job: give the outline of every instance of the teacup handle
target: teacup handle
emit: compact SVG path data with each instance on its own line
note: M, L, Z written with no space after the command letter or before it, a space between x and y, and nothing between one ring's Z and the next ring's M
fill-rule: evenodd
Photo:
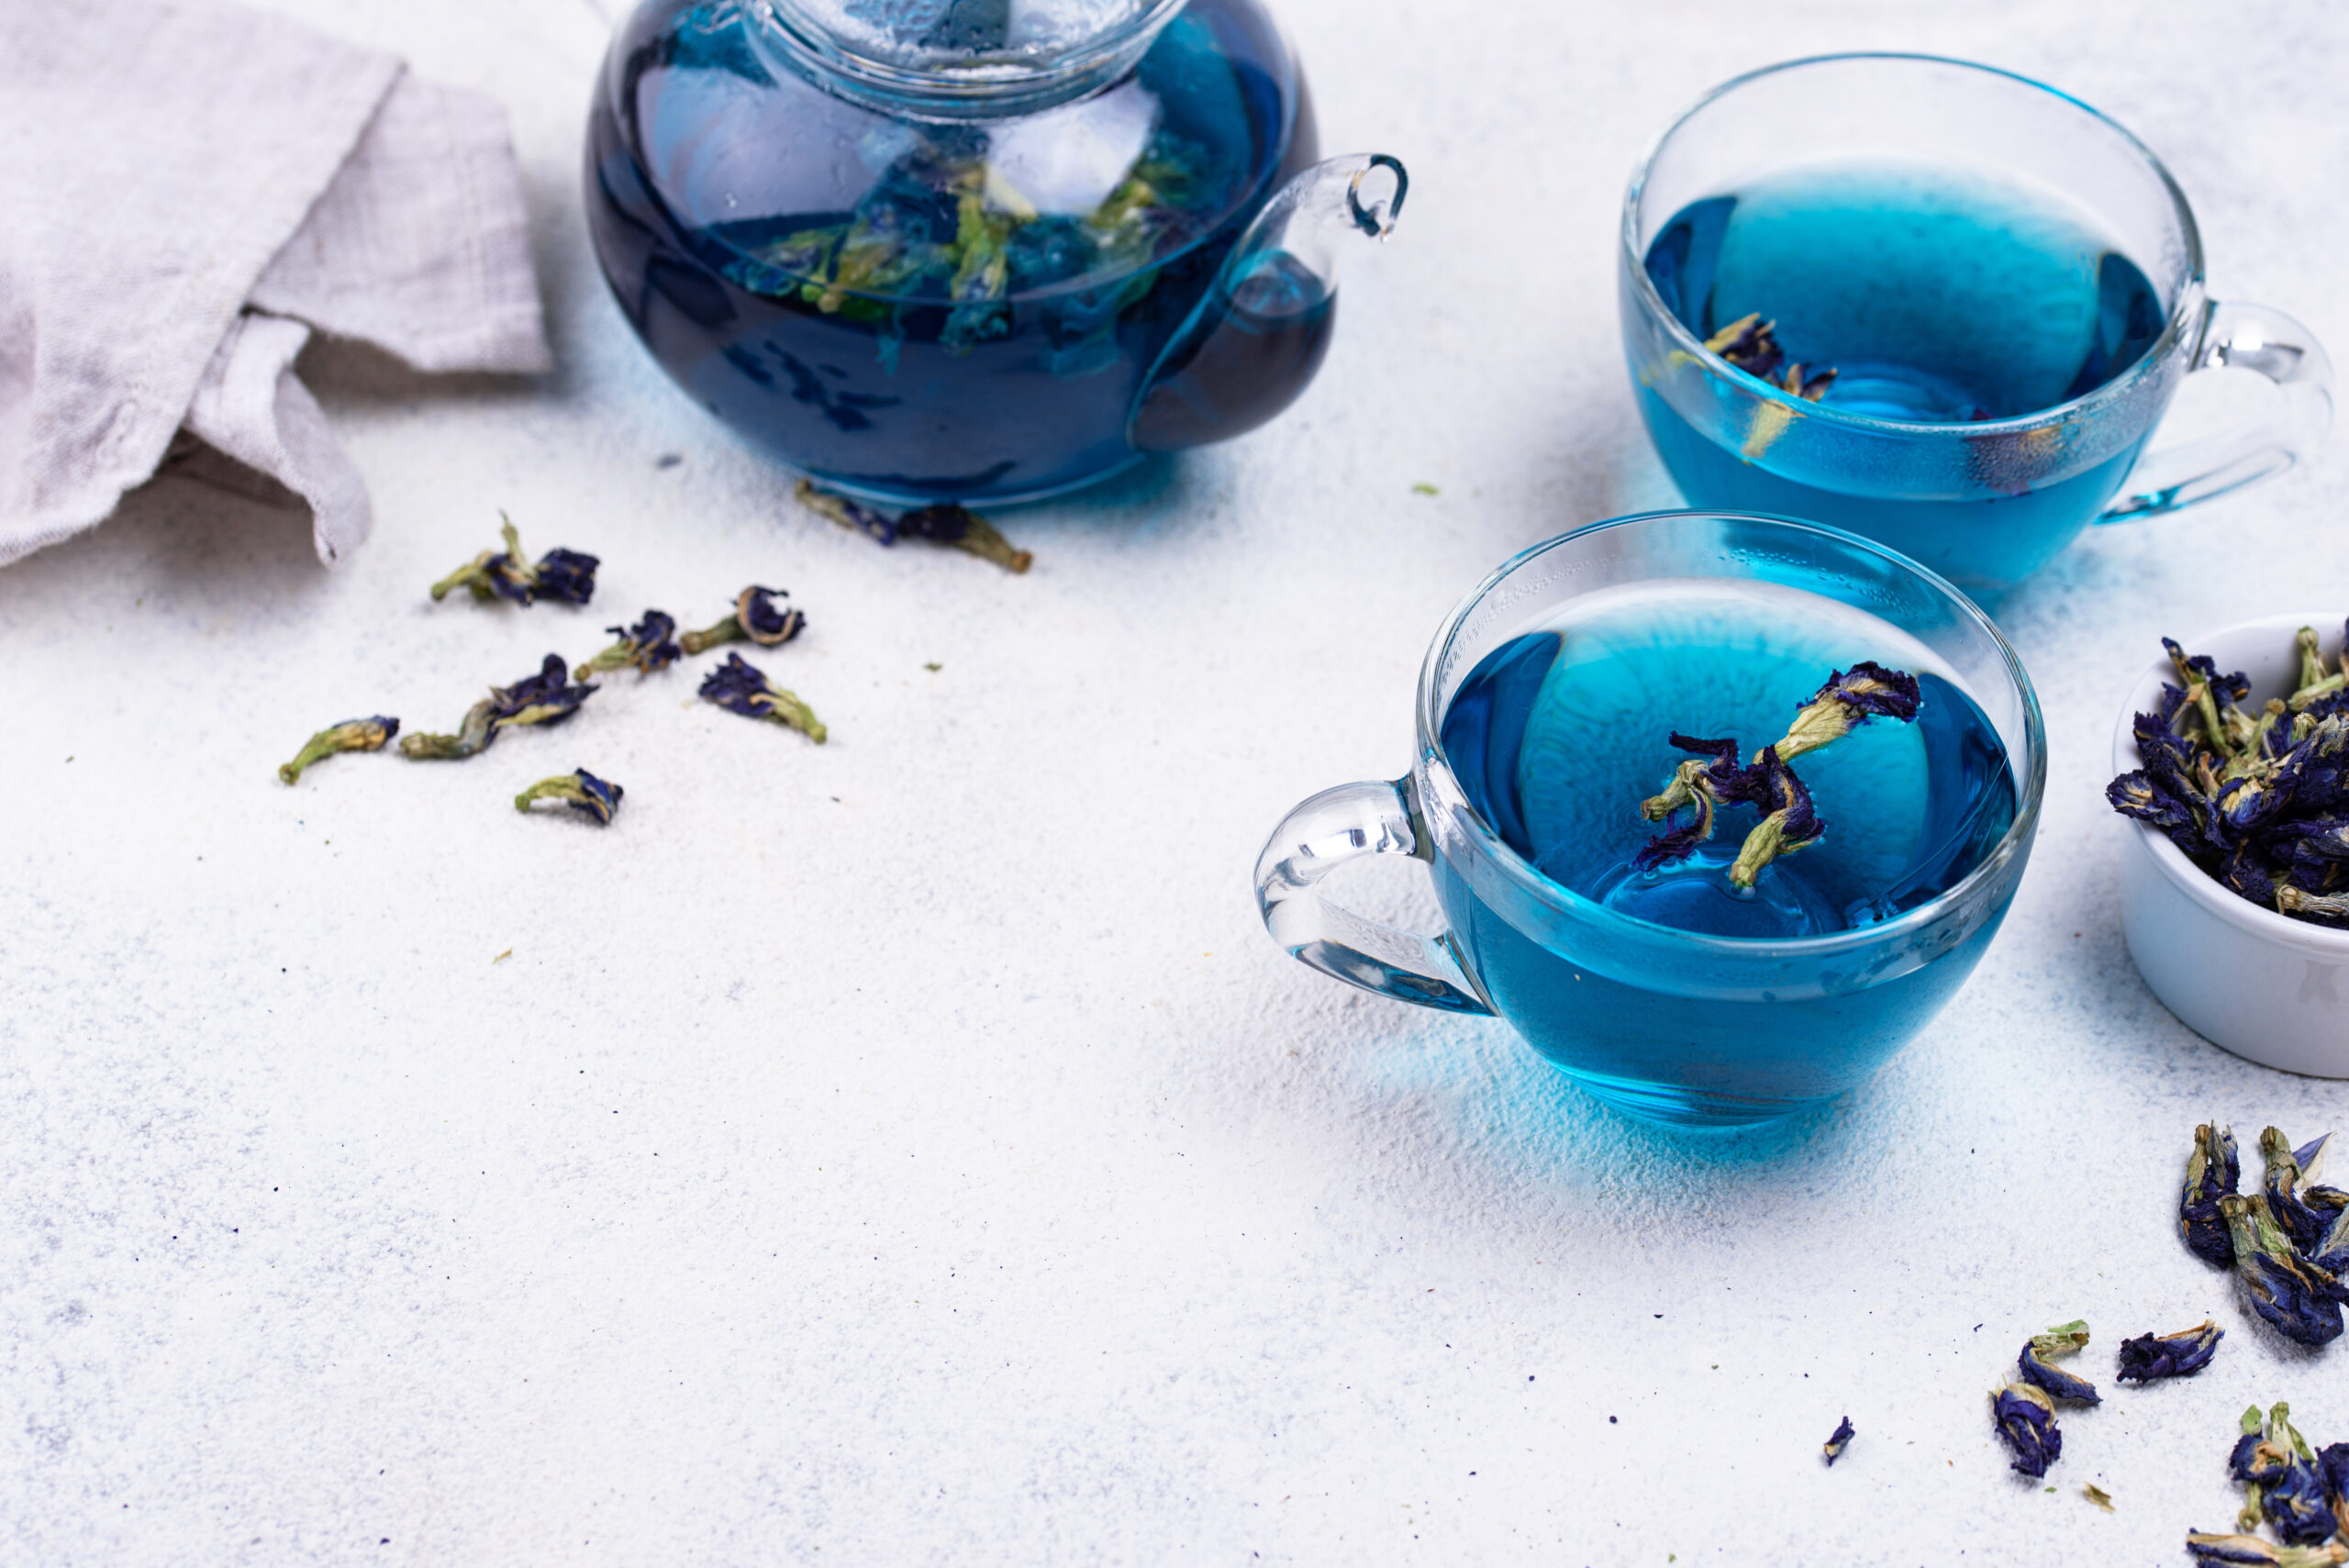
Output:
M1338 866L1365 855L1394 854L1433 859L1408 779L1347 784L1315 795L1293 809L1273 834L1259 857L1255 878L1260 912L1267 929L1295 958L1327 974L1383 996L1452 1012L1490 1015L1494 1010L1456 955L1449 933L1428 937L1374 922L1323 898L1315 885Z
M2281 312L2256 305L2220 302L2209 306L2200 346L2190 369L2243 368L2266 376L2282 390L2281 406L2271 419L2252 422L2175 447L2156 449L2142 456L2123 484L2123 492L2096 520L2108 523L2179 509L2284 473L2314 446L2328 427L2332 412L2332 371L2326 352L2308 328Z

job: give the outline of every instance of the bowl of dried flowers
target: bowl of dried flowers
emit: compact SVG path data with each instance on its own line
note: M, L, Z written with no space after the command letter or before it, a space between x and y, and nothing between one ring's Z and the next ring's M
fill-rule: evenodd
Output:
M2264 1064L2321 1077L2349 1077L2349 657L2337 617L2281 615L2247 622L2181 644L2165 639L2165 654L2147 667L2118 716L2109 800L2134 823L2123 862L2122 917L2128 950L2148 985L2181 1021L2228 1051Z

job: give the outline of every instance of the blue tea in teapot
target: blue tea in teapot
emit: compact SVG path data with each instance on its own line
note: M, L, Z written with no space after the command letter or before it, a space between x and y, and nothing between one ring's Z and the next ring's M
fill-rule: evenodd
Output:
M1333 321L1335 244L1347 232L1384 235L1404 195L1401 166L1382 156L1315 162L1315 128L1294 62L1252 0L651 0L619 30L591 113L586 192L597 253L621 308L660 362L687 392L751 441L833 487L893 502L1004 502L1065 491L1158 451L1234 436L1278 414L1318 371Z

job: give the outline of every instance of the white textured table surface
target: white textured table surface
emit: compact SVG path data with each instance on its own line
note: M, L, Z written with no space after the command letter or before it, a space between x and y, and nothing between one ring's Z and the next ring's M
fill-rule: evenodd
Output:
M2349 1122L2349 1088L2245 1066L2174 1023L2132 973L2112 909L2118 828L2099 799L2111 709L2154 641L2293 602L2349 614L2349 452L2193 515L2089 536L2003 612L2046 704L2054 761L2039 850L2001 938L1931 1037L1790 1140L1691 1152L1572 1093L1504 1029L1361 997L1285 960L1259 930L1245 875L1278 813L1314 787L1402 769L1414 670L1438 617L1496 562L1566 526L1672 500L1637 428L1616 345L1610 250L1620 183L1642 147L1702 87L1758 62L1840 47L1924 47L2039 73L2116 114L2169 160L2204 219L2214 294L2280 305L2344 350L2349 25L2304 6L1824 3L1473 7L1286 0L1330 146L1392 150L1415 174L1397 240L1349 274L1347 322L1321 382L1275 428L1101 495L1008 517L1039 565L1019 580L952 552L879 550L809 516L640 355L587 259L577 190L579 122L609 21L596 0L280 0L309 19L499 95L515 119L562 369L543 385L429 384L328 351L310 369L376 496L377 537L336 575L316 566L303 521L170 481L94 533L0 574L0 1555L12 1562L2183 1562L2182 1534L2231 1515L2221 1460L2243 1404L2286 1396L2319 1441L2349 1437L2349 1349L2306 1360L2262 1336L2172 1234L2173 1187L2196 1119L2310 1135ZM445 728L481 684L602 645L601 627L650 603L702 622L746 579L787 584L814 630L768 661L833 727L826 749L693 703L686 675L618 679L565 730L517 736L462 767L336 759L290 790L272 772L316 725L357 711ZM2071 1417L2053 1496L2008 1473L1983 1396L2026 1332L2078 1314L2110 1343L2211 1313L2232 1330L2211 1371ZM566 543L607 561L593 610L429 606L422 587L488 541L504 506L534 550ZM613 830L515 816L515 788L582 762L629 787ZM1847 1412L1861 1435L1831 1473L1817 1446Z

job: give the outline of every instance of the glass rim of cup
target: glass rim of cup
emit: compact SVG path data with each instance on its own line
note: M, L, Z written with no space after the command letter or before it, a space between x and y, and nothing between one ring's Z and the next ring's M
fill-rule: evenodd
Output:
M2126 127L2075 95L2017 72L1972 61L1916 51L1840 51L1802 57L1748 71L1713 86L1674 117L1636 162L1625 192L1619 239L1620 263L1646 314L1660 321L1677 345L1710 373L1802 417L1826 419L1831 425L1904 435L2009 434L2063 422L2110 402L2120 402L2148 375L2159 373L2180 340L2200 330L2205 315L2205 260L2196 218L2180 185L2157 155ZM2183 244L2188 272L2159 337L2124 373L2076 397L2030 413L1957 425L1863 415L1809 401L1738 369L1710 350L1665 304L1647 272L1639 237L1640 205L1653 164L1681 128L1720 99L1761 79L1817 66L1865 61L1947 66L2000 78L2063 101L2117 136L2143 160L2167 193Z
M1431 643L1418 679L1414 708L1418 762L1440 786L1441 806L1461 822L1471 840L1520 890L1544 905L1600 925L1745 960L1773 951L1814 957L1870 947L1934 923L1955 906L1977 897L2017 855L2028 852L2043 806L2047 773L2045 725L2034 685L2016 651L1987 614L1964 591L1915 560L1875 541L1831 526L1768 513L1683 507L1634 513L1592 522L1532 545L1492 570L1449 611ZM1784 938L1732 938L1693 932L1614 911L1547 876L1500 837L1469 801L1442 746L1438 692L1453 643L1475 610L1505 582L1548 553L1599 533L1626 528L1696 520L1760 524L1820 537L1876 557L1920 581L1991 640L2021 702L2027 764L2019 773L2016 816L2000 840L1966 874L1938 895L1885 922L1814 936Z

